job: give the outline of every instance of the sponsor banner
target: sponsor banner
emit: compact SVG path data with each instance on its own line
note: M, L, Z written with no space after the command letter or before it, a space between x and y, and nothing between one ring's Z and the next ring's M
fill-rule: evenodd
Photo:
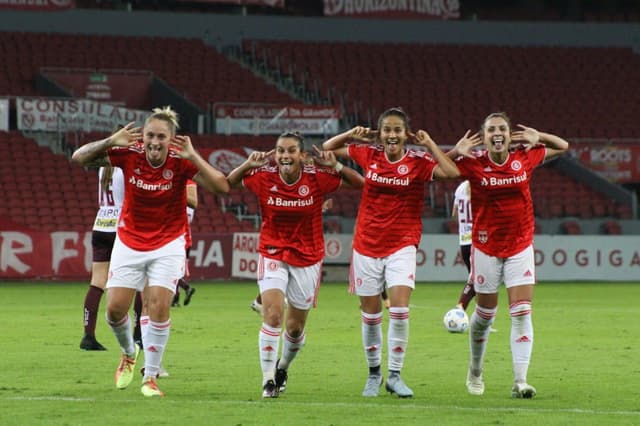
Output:
M0 0L0 9L16 9L27 10L50 11L66 10L67 9L75 8L76 4L75 0Z
M562 281L585 280L617 281L640 281L640 236L536 236L535 251L537 281ZM62 231L52 232L40 232L17 227L13 230L4 230L10 227L3 223L0 233L0 279L28 279L41 278L67 280L89 279L92 262L91 232ZM227 279L231 277L256 279L257 269L259 233L216 234L208 233L194 233L189 262L190 275L192 279ZM457 235L430 234L423 237L417 253L416 280L424 282L435 281L464 281L467 277L466 268L460 255ZM350 260L352 235L348 234L331 234L326 236L325 243L326 252L325 265L348 265ZM349 277L345 276L340 280L347 281Z
M232 244L233 239L232 234L192 233L192 246L190 250L189 265L190 278L194 280L208 279L228 279L231 275L231 266Z
M130 122L135 122L139 125L143 125L144 121L151 112L125 108L90 100L78 99L26 98L16 97L17 121L18 129L28 131L56 131L60 130L69 131L83 131L88 132L97 131L110 133L119 124L126 124Z
M9 223L3 222L0 234L0 279L28 279L41 278L65 280L87 280L90 276L92 260L91 231L82 232L70 231L43 232L17 227L10 231L4 229L10 228ZM194 233L192 247L190 252L189 265L191 279L225 279L231 276L231 250L232 236L206 233Z
M232 268L231 275L235 278L240 278L257 279L258 253L259 233L233 233L232 258Z
M0 98L0 131L9 131L9 114L10 113L9 106L9 98Z
M460 16L460 2L457 0L324 0L324 16L331 16L395 19L458 19Z
M52 68L44 68L42 73L62 86L75 98L84 98L137 109L144 109L150 104L151 96L151 90L152 74L147 71L121 70L123 71L113 70L109 71L105 70L76 69L68 68L60 69Z
M610 143L604 142L599 142L587 143L581 142L573 145L571 150L573 155L588 168L599 173L612 182L623 183L635 183L640 182L640 144L636 141L625 143L611 140Z
M214 104L214 109L216 133L225 134L280 134L285 131L297 131L305 135L337 133L341 113L339 108L334 107L295 105L247 104L224 104Z
M609 281L640 281L640 236L560 236L538 235L535 239L536 273L538 281L598 280ZM459 251L458 235L424 234L417 252L416 281L463 281L467 279L467 271ZM325 242L327 253L324 264L348 264L350 260L352 234L331 234L326 236ZM336 255L330 255L331 247L336 247Z

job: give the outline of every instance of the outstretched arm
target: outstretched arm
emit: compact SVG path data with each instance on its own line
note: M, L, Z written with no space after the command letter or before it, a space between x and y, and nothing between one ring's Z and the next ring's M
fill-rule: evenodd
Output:
M215 193L228 193L230 189L225 176L222 172L216 169L210 164L194 149L189 136L179 135L175 135L171 141L171 145L179 148L178 153L179 156L190 161L197 167L199 171L193 178L194 181L209 191Z
M259 167L267 163L268 157L274 153L274 150L267 152L254 151L249 156L242 164L231 171L227 177L227 180L232 188L240 187L243 178L249 170Z
M322 148L326 151L333 151L336 156L340 158L348 158L348 151L345 145L350 140L357 140L370 143L374 141L377 134L377 132L365 127L357 126L349 130L339 134L329 139L323 143Z
M71 160L76 163L84 166L92 164L102 165L109 164L108 158L106 156L107 150L112 147L119 146L130 146L136 143L142 136L140 127L133 127L135 123L131 122L108 137L104 139L88 143L76 149L72 155Z
M550 159L563 154L569 149L569 143L565 140L555 135L548 133L540 132L533 128L518 124L517 126L523 130L514 131L512 134L512 141L522 141L526 145L528 150L541 143L546 146L545 160Z
M415 144L427 147L438 163L434 169L433 173L433 177L438 179L453 178L460 176L459 170L455 163L447 156L431 138L427 132L423 130L419 130L414 136Z
M342 180L341 185L347 188L353 188L357 189L362 187L364 184L364 178L359 173L347 166L345 166L341 163L337 161L334 151L325 151L319 150L314 144L313 148L315 152L314 161L319 164L325 166L330 167L337 171L341 176Z

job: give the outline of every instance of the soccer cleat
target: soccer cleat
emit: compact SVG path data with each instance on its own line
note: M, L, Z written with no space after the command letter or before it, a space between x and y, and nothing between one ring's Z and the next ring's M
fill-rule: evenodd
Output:
M261 303L257 302L257 300L253 300L251 304L250 303L250 307L252 310L260 315L263 315L263 307Z
M85 334L82 339L79 346L81 350L82 349L88 351L106 351L107 349L96 340L95 336L87 334Z
M473 375L470 368L466 380L466 386L469 394L474 395L483 395L485 388L482 373L478 376Z
M156 378L165 378L170 376L169 372L166 370L165 370L161 365L156 374ZM145 367L142 367L140 370L140 373L143 377L145 374Z
M185 298L183 304L185 306L189 305L191 299L193 295L196 291L196 289L192 287L190 287L186 290L185 294Z
M279 393L284 393L286 389L286 387L288 376L287 370L283 369L279 369L278 366L280 360L278 360L276 364L275 381L275 383Z
M263 389L262 397L265 398L277 398L279 395L279 388L278 388L273 380L269 380L264 384Z
M130 357L123 353L121 357L120 363L116 371L115 376L115 381L117 389L125 389L131 382L133 378L135 364L140 351L137 345L133 345L135 346L135 353L134 357Z
M389 374L386 384L386 389L389 393L393 394L397 394L401 398L410 398L414 396L413 392L403 381L399 374L395 373Z
M157 376L159 378L164 378L169 377L170 374L169 373L166 369L164 369L162 365L161 365L158 371Z
M172 307L180 307L179 297L179 293L176 293L172 301L171 306Z
M368 397L377 397L379 393L379 390L383 383L383 379L382 375L378 374L370 374L367 379L364 389L361 396Z
M147 378L142 384L141 388L141 392L144 396L149 397L163 397L164 393L158 388L155 378Z
M529 399L533 398L536 394L536 389L532 386L525 383L514 383L512 390L512 398L520 398Z

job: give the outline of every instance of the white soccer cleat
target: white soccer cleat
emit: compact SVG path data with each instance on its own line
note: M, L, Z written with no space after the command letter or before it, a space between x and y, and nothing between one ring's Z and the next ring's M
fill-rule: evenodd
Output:
M514 383L512 390L512 397L515 398L532 399L536 394L536 389L532 386L525 383Z
M250 305L250 307L253 311L262 316L263 314L263 308L262 304L257 302L258 301L254 299Z
M478 376L473 375L470 368L467 375L466 386L469 394L474 395L479 395L477 396L483 395L485 388L482 373Z

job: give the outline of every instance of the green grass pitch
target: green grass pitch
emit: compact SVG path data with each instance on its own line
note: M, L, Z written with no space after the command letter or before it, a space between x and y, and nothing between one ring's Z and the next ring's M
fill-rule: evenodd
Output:
M171 376L158 382L166 398L149 400L140 395L138 378L125 390L116 390L112 379L120 355L114 339L104 320L104 297L96 336L109 350L105 352L85 352L77 348L82 334L82 306L86 289L85 283L0 283L0 367L0 425L98 425L102 424L215 425L448 425L640 425L640 283L542 283L537 286L533 306L535 337L529 381L539 392L533 400L516 400L509 398L512 379L507 300L502 288L498 315L486 355L485 376L486 392L481 398L468 395L464 384L468 362L468 335L447 334L441 322L444 313L455 304L462 283L418 284L412 297L410 339L403 375L416 397L405 401L381 392L379 398L367 399L360 396L367 373L361 340L360 319L357 298L348 294L346 284L324 283L321 289L318 308L311 312L307 327L307 344L290 368L287 392L275 400L262 400L257 344L260 318L248 308L257 288L254 282L195 283L197 290L189 307L172 308L172 329L164 364ZM389 321L385 315L383 369L386 364L386 327Z

